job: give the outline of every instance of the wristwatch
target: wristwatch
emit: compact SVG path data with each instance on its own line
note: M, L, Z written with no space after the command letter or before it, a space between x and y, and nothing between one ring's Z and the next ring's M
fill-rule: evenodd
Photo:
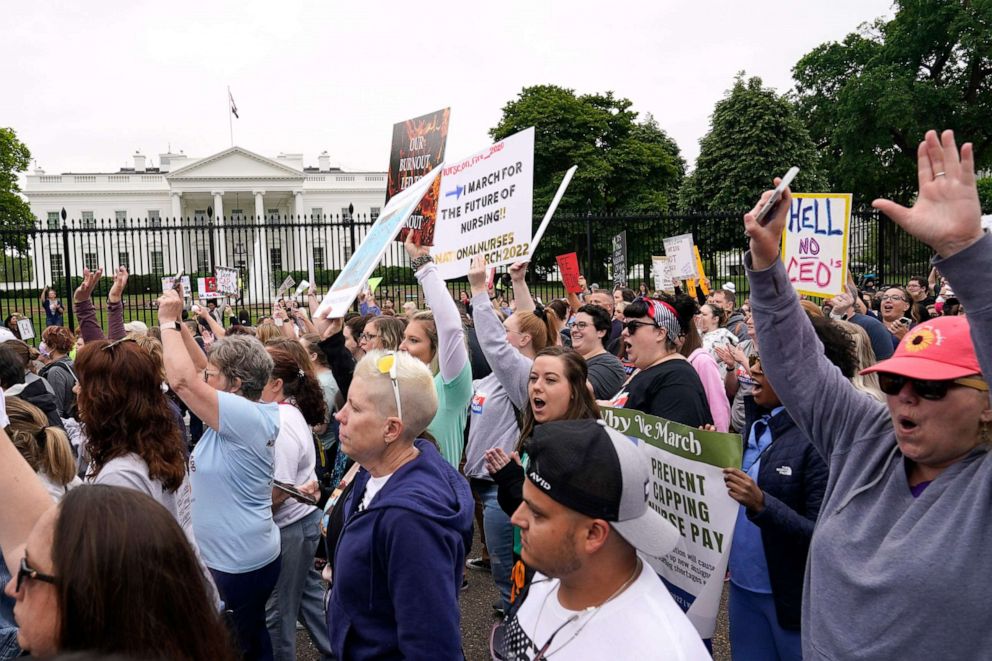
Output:
M432 256L428 254L429 255L424 255L414 258L411 262L411 266L414 272L417 271L428 263L433 262Z
M162 330L173 330L181 332L182 326L181 322L177 321L172 322L163 323L158 327Z

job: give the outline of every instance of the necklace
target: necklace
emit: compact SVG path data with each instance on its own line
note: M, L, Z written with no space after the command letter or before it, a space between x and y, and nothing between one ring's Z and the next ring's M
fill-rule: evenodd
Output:
M535 660L546 658L559 651L575 639L602 608L624 592L635 580L640 574L642 567L642 560L638 557L634 570L628 579L611 595L604 601L598 605L588 607L570 617L552 633L548 640L535 656ZM553 651L548 652L554 638L564 627L576 621L584 614L590 615L565 642ZM542 602L535 623L534 630L537 631L540 619L548 599L553 592L549 591ZM560 589L560 583L554 592L557 593Z

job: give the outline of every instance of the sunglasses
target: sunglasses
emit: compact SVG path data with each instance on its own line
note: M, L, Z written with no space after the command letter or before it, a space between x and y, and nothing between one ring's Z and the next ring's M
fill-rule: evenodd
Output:
M104 350L111 350L116 347L120 344L124 342L137 342L134 338L130 336L126 336L101 347Z
M402 409L397 375L396 352L390 351L379 358L376 362L376 366L380 373L388 375L391 380L397 409L397 417L402 418Z
M937 401L944 398L951 386L956 385L966 387L985 392L989 392L989 385L985 380L977 377L970 377L947 380L936 380L914 379L891 373L878 372L879 389L886 395L898 395L907 382L911 384L914 391L918 396L926 400Z
M57 581L55 576L44 574L30 567L25 556L21 560L19 569L16 578L16 592L20 593L24 579L29 579L43 582L55 585Z
M623 327L628 331L628 335L632 335L636 332L638 327L645 326L660 328L657 324L649 322L642 322L634 320L629 320L624 322Z

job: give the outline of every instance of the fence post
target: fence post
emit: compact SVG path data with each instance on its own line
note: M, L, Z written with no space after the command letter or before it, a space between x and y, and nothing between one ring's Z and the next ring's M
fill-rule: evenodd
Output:
M66 305L68 320L68 327L71 331L75 326L74 319L72 283L70 273L72 273L69 246L68 226L65 220L65 213L63 209L62 241L63 245L63 278L65 285L65 291L63 295Z
M877 281L879 288L885 283L885 263L887 258L885 250L885 217L880 213L873 211L877 229L876 233L877 239Z
M585 272L586 274L587 283L594 282L596 277L593 271L593 242L592 231L591 210L587 212L585 219L586 227L586 259L587 263Z

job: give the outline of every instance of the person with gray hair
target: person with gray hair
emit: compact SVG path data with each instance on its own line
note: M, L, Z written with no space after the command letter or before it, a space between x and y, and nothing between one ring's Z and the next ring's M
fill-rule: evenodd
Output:
M273 653L265 618L265 606L280 574L280 533L273 519L272 485L275 440L279 432L279 405L258 402L273 372L273 361L262 344L253 338L241 335L224 337L214 343L208 357L202 352L188 328L180 322L183 302L181 294L172 289L159 298L158 310L167 378L172 389L207 428L192 452L189 464L193 500L191 511L194 533L205 562L232 618L239 648L244 658L273 659Z
M430 658L447 659L462 658L458 597L465 553L471 543L474 503L466 480L445 460L434 444L420 437L437 414L438 397L432 373L423 362L405 352L371 350L357 365L345 405L337 415L341 449L361 466L350 491L337 505L344 510L344 524L331 561L334 581L327 610L329 635L335 658Z

